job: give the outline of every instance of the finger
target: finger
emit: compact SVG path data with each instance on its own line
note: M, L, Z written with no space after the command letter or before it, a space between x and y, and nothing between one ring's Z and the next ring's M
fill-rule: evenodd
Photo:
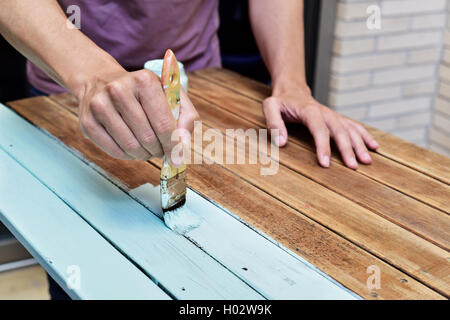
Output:
M346 129L343 126L338 119L334 119L336 120L332 120L329 126L332 136L335 141L342 156L344 161L345 165L352 169L356 169L358 165L356 160L351 141Z
M365 144L359 132L355 129L351 127L348 130L349 135L352 143L353 148L355 151L358 158L362 163L366 164L370 164L372 160L367 149Z
M365 143L370 149L375 150L379 147L379 144L378 143L370 133L361 125L357 123L355 123L355 127L362 137Z
M284 146L287 142L288 136L286 127L281 115L281 107L280 103L278 99L273 97L268 97L270 98L265 99L263 103L263 108L268 129L273 130L278 129L278 136L272 136L272 141L278 146Z
M80 124L82 131L85 136L91 140L99 147L111 156L115 158L125 160L130 160L134 158L124 152L120 147L106 131L94 118L91 113L85 113L84 115L80 115Z
M168 159L171 159L171 152L174 145L171 139L172 132L175 130L176 126L175 120L172 114L164 93L159 79L155 74L148 70L141 70L133 73L136 85L136 90L135 94L140 102L162 147L164 153Z
M311 109L305 113L305 124L313 136L315 143L316 147L316 151L319 163L324 167L329 167L330 163L330 137L329 130L325 122L319 109L317 108Z
M108 133L121 148L124 151L129 155L140 160L146 160L151 158L151 156L141 145L130 129L126 124L123 119L114 107L108 97L98 96L91 101L91 109L94 117L105 129Z
M150 124L150 123L141 105L132 92L123 89L119 84L115 83L108 86L107 89L113 103L120 115L141 145L152 157L163 157L163 152L162 147Z

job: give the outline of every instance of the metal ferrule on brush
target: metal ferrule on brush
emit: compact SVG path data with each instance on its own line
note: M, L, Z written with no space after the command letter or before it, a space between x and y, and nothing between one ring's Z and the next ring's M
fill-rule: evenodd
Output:
M186 166L184 163L181 167L177 168L170 165L166 159L164 159L164 164L161 170L160 180L161 196L161 200L163 212L174 210L180 206L184 205L185 201L186 193Z

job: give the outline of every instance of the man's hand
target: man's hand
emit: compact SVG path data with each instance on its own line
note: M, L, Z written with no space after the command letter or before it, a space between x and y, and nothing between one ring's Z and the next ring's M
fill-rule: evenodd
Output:
M271 76L274 90L271 97L265 100L263 104L267 124L270 129L279 129L281 136L273 138L281 147L287 143L287 132L284 122L299 122L305 124L314 136L319 162L323 167L328 167L330 162L330 136L334 139L338 146L345 163L348 167L356 169L357 165L355 154L360 161L367 164L371 162L371 157L367 151L367 147L374 149L378 147L377 143L369 133L360 125L343 117L335 112L317 102L311 95L310 89L306 86L304 45L303 0L286 0L282 1L262 0L249 0L249 7L250 18L256 41Z
M367 164L371 164L371 159L367 147L371 149L377 149L378 144L372 136L359 124L342 116L336 112L319 103L312 97L308 88L301 89L303 90L296 89L280 92L274 91L273 96L266 99L263 103L263 107L266 119L267 125L269 129L279 129L279 137L273 137L273 141L280 146L284 146L287 142L288 133L284 122L297 122L306 125L312 134L316 145L317 155L319 163L324 167L329 167L330 163L330 137L334 139L339 149L345 164L352 169L356 169L358 165L356 159L355 154L360 162Z
M165 97L159 78L149 70L143 70L129 73L109 54L99 47L78 29L67 27L67 18L57 1L41 0L34 6L30 6L28 1L3 0L0 12L0 33L19 51L54 80L76 95L79 102L79 119L83 133L111 156L121 159L138 159L145 160L165 154L177 166L182 159L178 155L172 159L171 152L174 144L171 140L171 135L176 128L176 124ZM178 121L178 128L192 132L194 120L199 116L186 94L182 90L180 117ZM181 137L183 142L187 137ZM182 135L184 130L179 130Z
M161 85L160 79L152 72L147 70L142 70L134 72L127 72L123 70L99 80L99 77L85 83L84 89L78 91L79 107L79 119L81 128L85 136L89 138L112 157L129 160L133 159L146 160L165 155L171 160L171 153L174 143L171 138L173 132L177 127ZM185 92L181 89L181 104L178 128L192 132L194 120L198 119L198 114ZM172 159L174 165L181 165L179 156Z

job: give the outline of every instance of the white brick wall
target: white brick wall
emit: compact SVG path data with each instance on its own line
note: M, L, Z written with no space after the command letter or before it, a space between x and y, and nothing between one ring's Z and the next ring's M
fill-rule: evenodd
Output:
M435 149L440 152L450 147L450 29L448 9L450 0L338 0L331 66L329 105L337 111L423 146L438 145ZM367 8L372 5L378 5L381 10L381 30L370 30L367 26L368 13ZM448 46L443 50L445 42ZM439 99L434 98L439 94Z
M429 147L433 150L450 156L450 40L449 42L450 34L450 4L448 7L447 17L446 34L441 63L439 69L439 85L436 99L435 97L431 128L429 131Z

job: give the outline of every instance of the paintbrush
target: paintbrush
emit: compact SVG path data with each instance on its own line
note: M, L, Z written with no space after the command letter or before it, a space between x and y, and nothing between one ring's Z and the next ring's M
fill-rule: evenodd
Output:
M187 182L186 183L187 169L185 163L177 168L173 167L166 157L164 157L160 177L160 186L161 204L164 215L164 221L169 228L183 234L199 225L198 218L189 211L185 209ZM178 120L180 109L180 74L178 64L174 54L169 48L165 55L161 75L161 80L165 95L175 120Z

